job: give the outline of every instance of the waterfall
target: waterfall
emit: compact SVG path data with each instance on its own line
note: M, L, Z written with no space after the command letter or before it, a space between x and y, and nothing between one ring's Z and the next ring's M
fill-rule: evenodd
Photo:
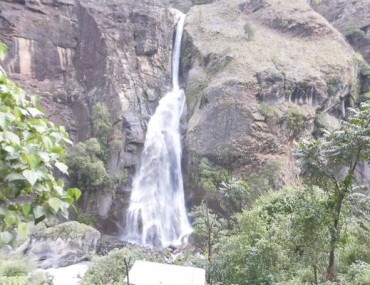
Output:
M181 144L179 126L185 103L185 93L179 86L179 68L181 53L181 42L185 18L184 14L178 11L176 34L172 58L172 91L168 93L159 101L159 105L149 121L144 147L141 157L140 166L134 177L130 202L126 217L126 225L123 240L148 246L160 246L164 247L174 244L181 244L192 231L187 215L185 205L183 183L181 167Z

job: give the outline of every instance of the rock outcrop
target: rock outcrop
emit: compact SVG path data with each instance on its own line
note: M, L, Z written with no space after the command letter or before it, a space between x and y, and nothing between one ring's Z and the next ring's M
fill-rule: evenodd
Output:
M275 187L294 182L298 173L290 153L296 140L304 136L308 136L322 125L338 123L338 118L345 116L345 109L358 94L358 77L363 61L347 43L341 34L319 15L304 1L252 0L222 0L209 4L192 7L187 18L185 48L183 60L189 110L189 120L186 141L188 181L192 197L200 197L202 188L198 182L202 179L201 159L206 157L215 171L225 169L232 172L233 176L244 178L257 190Z
M24 1L0 1L0 41L4 41L9 47L9 53L3 64L9 76L31 94L41 95L43 106L48 117L55 122L65 126L75 142L84 141L92 135L90 116L91 107L98 102L104 102L108 107L116 129L120 130L123 144L119 150L113 152L107 164L111 175L115 175L124 168L128 174L133 174L137 163L145 135L147 121L154 111L159 99L170 88L172 40L174 17L160 0L114 0L110 1L100 0L26 0ZM125 201L121 194L130 188L130 179L123 185L114 200L111 193L100 193L94 204L98 217L98 227L111 233L117 232L117 220L122 219Z
M92 106L98 102L104 102L110 110L112 119L122 138L122 147L112 152L107 164L110 174L116 174L124 168L130 177L115 195L109 192L95 194L97 226L107 234L116 234L122 221L127 203L125 193L130 191L131 181L145 137L147 123L159 100L170 87L170 69L174 18L167 7L172 6L189 12L186 22L182 66L182 72L188 100L188 118L184 151L185 178L192 203L203 199L205 188L201 185L202 165L213 171L246 179L256 192L294 182L299 174L290 152L295 141L302 137L321 132L319 128L338 125L338 119L345 116L345 108L357 100L361 94L369 91L370 74L363 71L364 61L353 49L342 35L304 0L180 0L9 0L0 2L0 39L9 45L9 54L3 64L9 76L29 92L43 96L42 103L47 114L54 122L65 125L75 142L84 141L92 135L90 117ZM362 19L356 23L366 44L354 44L346 33L347 38L367 59L368 13L355 15L356 3L344 5L344 1L328 0L312 6L342 32L347 29L347 19ZM336 14L325 8L326 3L334 3L338 7ZM368 3L369 0L362 0L357 3Z
M97 244L100 238L100 233L95 229L89 226L72 221L64 223L48 228L39 228L33 232L27 242L20 251L27 255L30 259L36 262L40 268L61 267L75 264L88 258L90 254L95 253L97 248Z
M342 33L343 33L350 44L365 58L368 63L370 63L370 0L347 1L337 0L324 0L322 1L311 1L311 5L316 11L322 15L336 28Z

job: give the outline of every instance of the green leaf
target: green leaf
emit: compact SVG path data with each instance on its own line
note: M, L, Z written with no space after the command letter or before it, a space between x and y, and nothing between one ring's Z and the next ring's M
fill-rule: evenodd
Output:
M6 45L4 43L0 42L0 61L4 59L6 55L8 50Z
M41 116L44 114L36 108L28 108L27 110L31 115L32 117Z
M40 152L38 153L41 159L46 163L48 163L50 161L50 157L48 153L44 152Z
M7 132L4 133L5 137L5 140L9 143L14 143L18 145L20 144L20 141L19 136L12 132L7 131Z
M53 197L49 199L48 203L50 206L54 211L54 212L58 212L58 211L61 207L63 203L64 202L59 199L59 198Z
M8 175L5 178L5 180L10 182L16 180L23 180L26 178L22 175L17 173L12 173Z
M0 112L0 127L4 129L5 129L6 123L6 114L2 112Z
M18 232L20 235L22 239L24 239L28 236L29 230L29 224L27 223L22 222L18 224Z
M4 217L4 220L7 226L9 226L13 225L16 221L16 216L12 215L8 215Z
M41 218L45 216L46 211L45 211L44 207L40 206L37 206L33 208L33 213L36 220Z
M28 162L30 170L35 170L37 166L38 166L41 161L41 159L39 155L30 153L32 154L23 154L23 156L22 157Z
M33 187L36 182L38 178L38 173L34 171L30 170L24 170L22 173L22 174Z
M51 139L47 136L42 136L42 140L45 150L48 151L53 147L53 143Z
M15 152L15 148L11 146L7 145L9 146L5 146L4 149L4 150L10 154L14 154Z
M21 206L22 210L23 213L26 218L31 212L31 205L27 204L25 204Z
M81 197L81 193L80 189L76 188L69 188L67 191L70 196L75 198L73 199L76 201Z
M7 244L11 242L13 238L13 235L11 233L4 231L6 232L1 232L0 235L0 243L5 244Z
M65 164L61 162L56 162L55 165L62 173L67 174L68 174L68 166Z

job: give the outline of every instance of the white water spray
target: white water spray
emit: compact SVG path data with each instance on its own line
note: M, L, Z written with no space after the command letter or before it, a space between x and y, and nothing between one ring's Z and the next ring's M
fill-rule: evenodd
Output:
M177 16L178 20L172 58L172 91L164 96L160 101L159 105L150 120L142 154L140 167L135 174L129 207L127 211L126 224L123 240L148 246L160 246L164 247L174 244L181 244L192 231L187 217L185 205L181 165L181 144L179 126L185 103L185 93L179 86L179 67L181 52L181 42L185 18L184 14L178 12Z

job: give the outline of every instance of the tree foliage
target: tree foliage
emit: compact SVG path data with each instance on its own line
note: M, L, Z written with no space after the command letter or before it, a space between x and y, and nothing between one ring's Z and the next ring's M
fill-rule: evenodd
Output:
M343 209L352 193L357 190L355 171L360 162L369 161L370 157L370 105L364 101L358 109L350 109L351 115L347 121L343 121L339 129L330 132L326 132L323 137L316 139L304 140L298 146L297 155L301 158L302 164L302 171L307 183L311 185L316 185L327 191L331 210L331 224L329 228L331 237L329 257L327 271L327 278L332 281L335 277L334 269L335 263L335 250L341 237Z
M226 221L218 216L209 208L207 206L204 201L198 206L196 206L191 210L190 216L194 218L193 225L194 229L193 238L195 243L202 249L206 256L208 261L210 261L213 253L213 249L215 245L219 241L221 237L225 232Z
M99 157L102 152L101 147L99 142L96 138L92 138L86 141L78 143L71 153L68 157L68 165L72 171L70 176L74 184L78 186L81 190L86 191L93 190L101 188L105 186L109 183L109 176L105 168L103 161Z
M259 284L323 284L325 278L327 258L330 247L330 228L332 221L331 216L330 197L327 192L317 187L299 186L301 187L289 187L276 192L271 192L261 197L253 204L251 208L236 215L236 222L234 228L222 237L219 243L214 246L215 250L210 267L210 273L213 284L229 285L234 284L244 285ZM339 258L338 270L340 280L349 280L354 269L363 270L364 275L361 280L368 280L367 275L369 233L366 229L370 223L354 223L351 217L349 225L343 232L338 249ZM358 262L362 266L355 266Z
M73 184L85 191L105 190L110 189L124 182L126 178L126 172L124 169L113 175L108 172L107 167L107 163L112 151L119 150L122 146L121 132L116 128L115 128L107 107L104 103L98 102L92 108L91 116L93 131L93 137L83 142L78 143L67 158L67 163L72 171L71 179Z
M80 194L78 189L63 190L63 181L54 177L53 172L57 168L61 173L67 174L67 166L62 162L66 152L66 144L70 144L67 133L63 127L55 125L44 117L43 111L36 105L36 97L28 98L24 92L8 79L4 71L0 67L0 247L10 242L14 239L17 230L20 235L24 237L28 234L28 221L38 222L44 219L61 214L66 217L68 216L68 207L79 198Z

